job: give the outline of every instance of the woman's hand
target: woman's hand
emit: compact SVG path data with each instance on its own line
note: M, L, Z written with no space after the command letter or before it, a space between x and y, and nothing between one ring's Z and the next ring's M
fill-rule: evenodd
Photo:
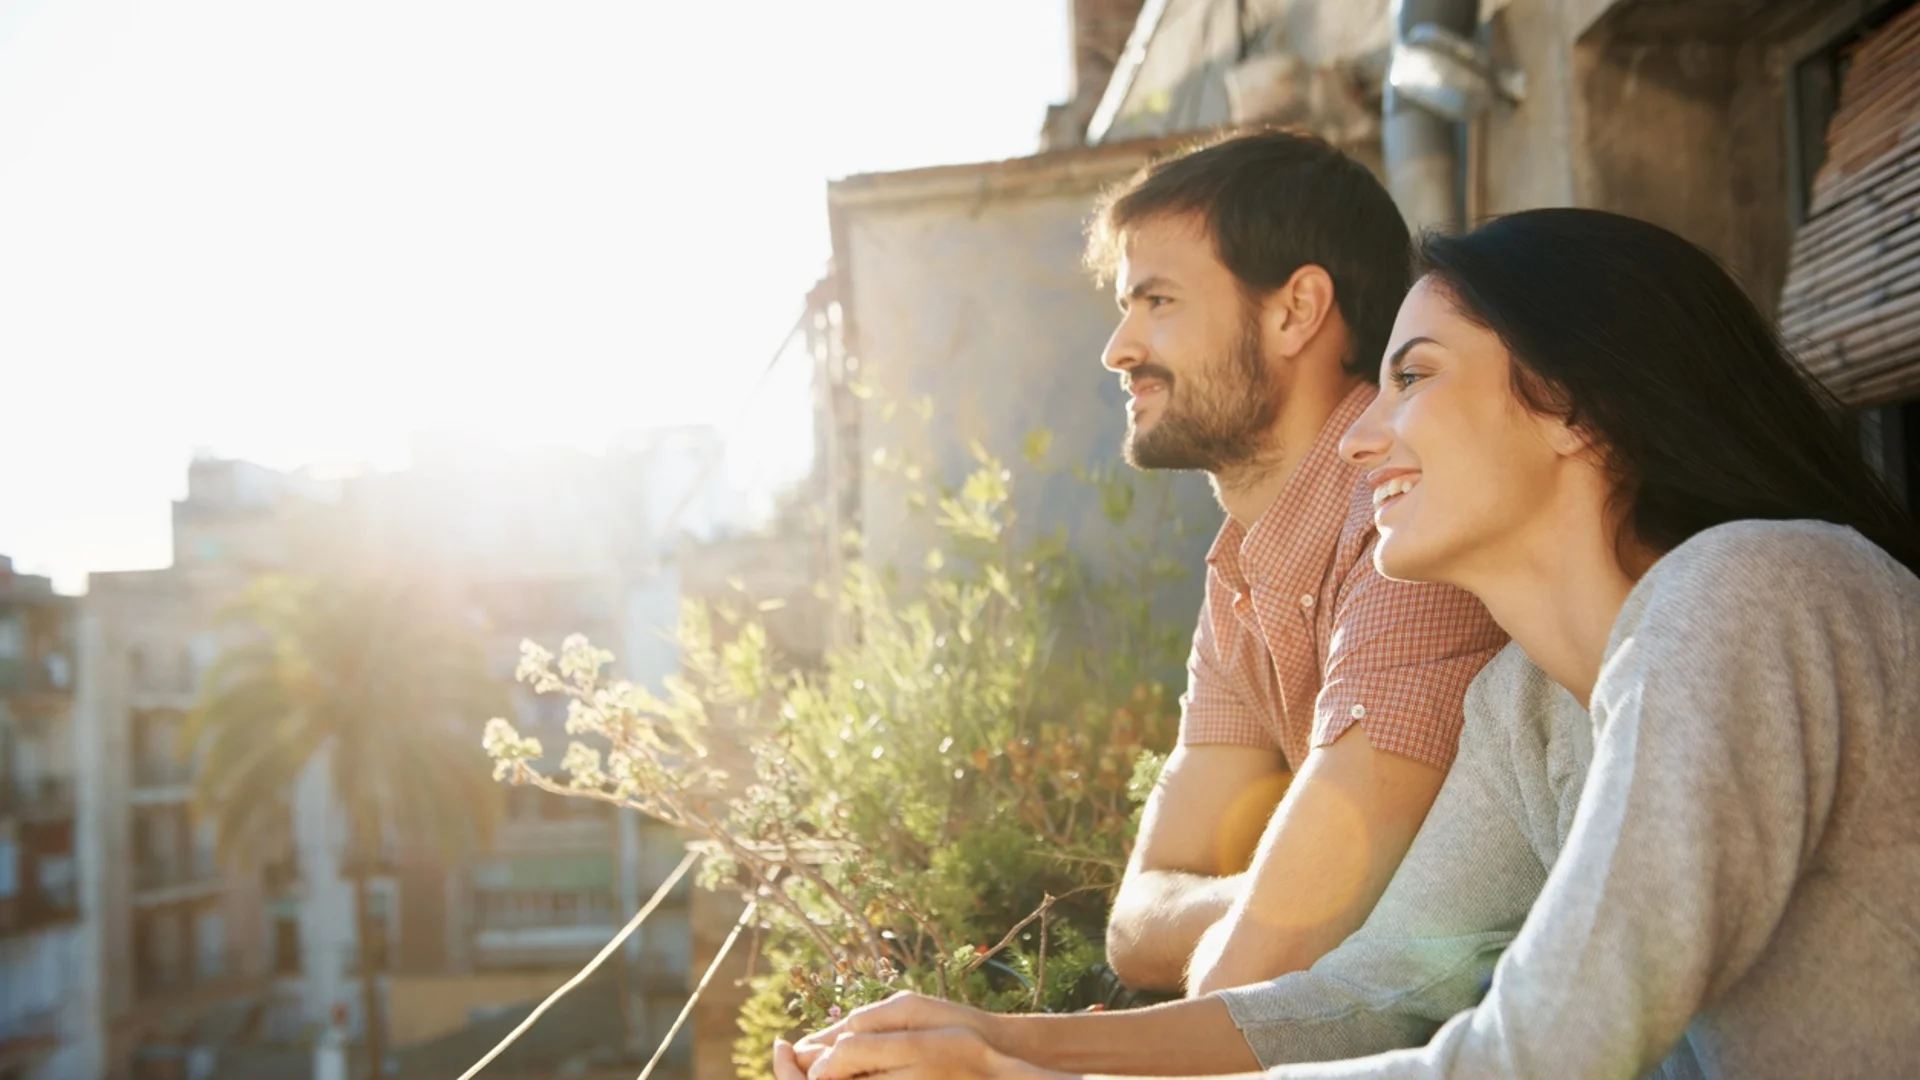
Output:
M818 1057L846 1035L951 1028L970 1030L980 1035L988 1044L1003 1052L1013 1052L1004 1039L996 1037L1002 1027L993 1015L980 1010L911 992L900 992L883 1001L857 1009L832 1026L803 1037L795 1046L796 1059L802 1069L810 1069Z
M828 1046L814 1050L810 1066L803 1068L795 1047L782 1041L775 1043L774 1064L776 1080L853 1080L858 1077L883 1077L887 1080L1063 1080L1065 1075L1041 1069L995 1050L979 1032L965 1026L876 1032L840 1031Z
M903 1077L1019 1077L1031 1080L1056 1075L1017 1059L1017 1048L1010 1045L1014 1029L1009 1020L977 1009L905 991L881 1002L855 1010L836 1024L802 1038L797 1044L775 1043L776 1080L829 1080L876 1072Z

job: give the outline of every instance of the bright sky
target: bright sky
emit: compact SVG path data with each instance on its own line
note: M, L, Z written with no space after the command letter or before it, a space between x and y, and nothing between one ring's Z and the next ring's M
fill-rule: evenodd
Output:
M1067 96L1066 0L729 0L437 0L178 0L0 0L0 553L76 592L89 571L166 565L170 500L184 495L186 465L196 447L289 469L315 460L403 467L411 431L454 428L491 432L507 443L566 442L592 450L619 429L682 422L736 423L740 397L781 337L828 258L824 181L847 173L1023 155L1032 151L1046 105ZM804 439L804 373L782 379L741 442L745 472L765 476Z

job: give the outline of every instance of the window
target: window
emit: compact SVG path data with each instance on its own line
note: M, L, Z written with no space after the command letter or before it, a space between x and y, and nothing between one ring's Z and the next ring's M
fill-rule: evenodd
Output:
M202 911L196 917L194 926L195 942L195 971L201 979L214 979L230 974L226 969L226 952L224 915L218 911Z
M1865 317L1896 325L1920 308L1920 297L1897 281L1898 237L1909 223L1897 196L1920 177L1920 168L1896 163L1886 137L1917 115L1887 75L1913 71L1920 61L1910 34L1917 13L1909 2L1878 3L1850 29L1796 61L1788 78L1789 213L1796 230L1795 257L1781 311L1782 329L1812 370L1854 410L1862 452L1898 497L1915 507L1914 443L1919 441L1920 356L1893 337L1855 347L1849 328ZM1837 250L1860 268L1837 274L1828 266ZM1816 207L1816 184L1827 203ZM1844 346L1846 366L1833 357ZM1822 179L1822 167L1835 171Z
M1859 415L1862 448L1893 493L1909 508L1920 507L1920 402L1911 400L1865 411Z
M302 971L302 954L298 915L280 914L274 920L272 944L273 970L276 975L300 975Z

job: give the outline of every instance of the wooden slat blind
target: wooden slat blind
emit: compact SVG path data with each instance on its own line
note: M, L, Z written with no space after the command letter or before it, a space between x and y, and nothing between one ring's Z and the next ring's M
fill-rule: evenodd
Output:
M1867 406L1920 395L1920 5L1914 5L1854 45L1841 83L1839 107L1827 131L1827 159L1815 180L1809 218L1796 237L1781 306L1781 328L1810 370L1849 405Z

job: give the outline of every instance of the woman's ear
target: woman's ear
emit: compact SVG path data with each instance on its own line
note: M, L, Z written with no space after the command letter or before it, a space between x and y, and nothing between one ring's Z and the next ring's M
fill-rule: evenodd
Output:
M1547 444L1557 454L1564 457L1592 458L1597 457L1595 440L1589 430L1576 420L1556 417L1542 417Z

